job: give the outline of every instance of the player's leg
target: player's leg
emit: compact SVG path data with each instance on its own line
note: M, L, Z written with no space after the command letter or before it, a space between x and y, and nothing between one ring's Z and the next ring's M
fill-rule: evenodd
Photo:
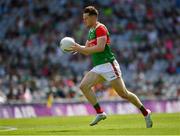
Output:
M97 113L101 113L102 111L102 110L99 105L96 98L95 94L92 90L91 88L95 85L104 81L103 77L102 77L98 74L94 72L90 71L84 76L84 77L81 82L80 84L80 88L83 93L88 100L94 107Z
M139 108L143 115L144 115L146 122L146 127L148 128L152 127L152 121L150 115L151 111L145 108L144 106L137 96L133 93L127 90L127 89L122 78L123 77L118 77L120 78L117 78L111 81L111 84L114 89L115 89L118 94L118 95L127 100L133 104L138 108Z
M95 119L90 123L91 126L95 125L100 121L106 119L106 114L105 114L97 101L95 94L92 90L91 88L98 83L102 83L104 81L103 77L102 77L98 74L91 71L89 71L84 77L80 84L80 88L85 96L88 100L93 106L97 113L97 115Z
M127 90L123 80L120 76L119 78L117 78L111 81L111 84L112 86L118 94L120 96L125 99L126 99L132 103L138 108L141 108L142 104L143 105L136 95ZM143 113L146 114L148 113Z

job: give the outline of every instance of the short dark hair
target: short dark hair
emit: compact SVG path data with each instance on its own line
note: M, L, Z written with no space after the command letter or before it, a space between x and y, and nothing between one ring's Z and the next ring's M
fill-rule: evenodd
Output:
M97 9L93 6L88 6L84 8L84 12L82 13L87 13L91 16L96 15L94 16L98 16L98 14L99 14Z

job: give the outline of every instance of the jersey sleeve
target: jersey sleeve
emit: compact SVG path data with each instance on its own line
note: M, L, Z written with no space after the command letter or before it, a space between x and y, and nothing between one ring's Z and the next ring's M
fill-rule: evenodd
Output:
M101 26L99 26L96 30L96 35L97 39L98 37L107 36L107 31L105 27Z

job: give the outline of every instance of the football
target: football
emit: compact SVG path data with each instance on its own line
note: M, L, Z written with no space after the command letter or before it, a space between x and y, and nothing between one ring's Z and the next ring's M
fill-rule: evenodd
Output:
M63 52L71 52L69 50L72 45L75 44L75 40L73 38L69 37L63 37L65 38L61 39L60 43L60 47Z

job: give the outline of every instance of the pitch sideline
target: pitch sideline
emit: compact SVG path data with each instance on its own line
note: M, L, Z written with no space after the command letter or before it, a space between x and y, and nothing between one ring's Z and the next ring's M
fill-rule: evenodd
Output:
M6 126L0 126L0 132L9 131L13 131L18 129L16 127Z

